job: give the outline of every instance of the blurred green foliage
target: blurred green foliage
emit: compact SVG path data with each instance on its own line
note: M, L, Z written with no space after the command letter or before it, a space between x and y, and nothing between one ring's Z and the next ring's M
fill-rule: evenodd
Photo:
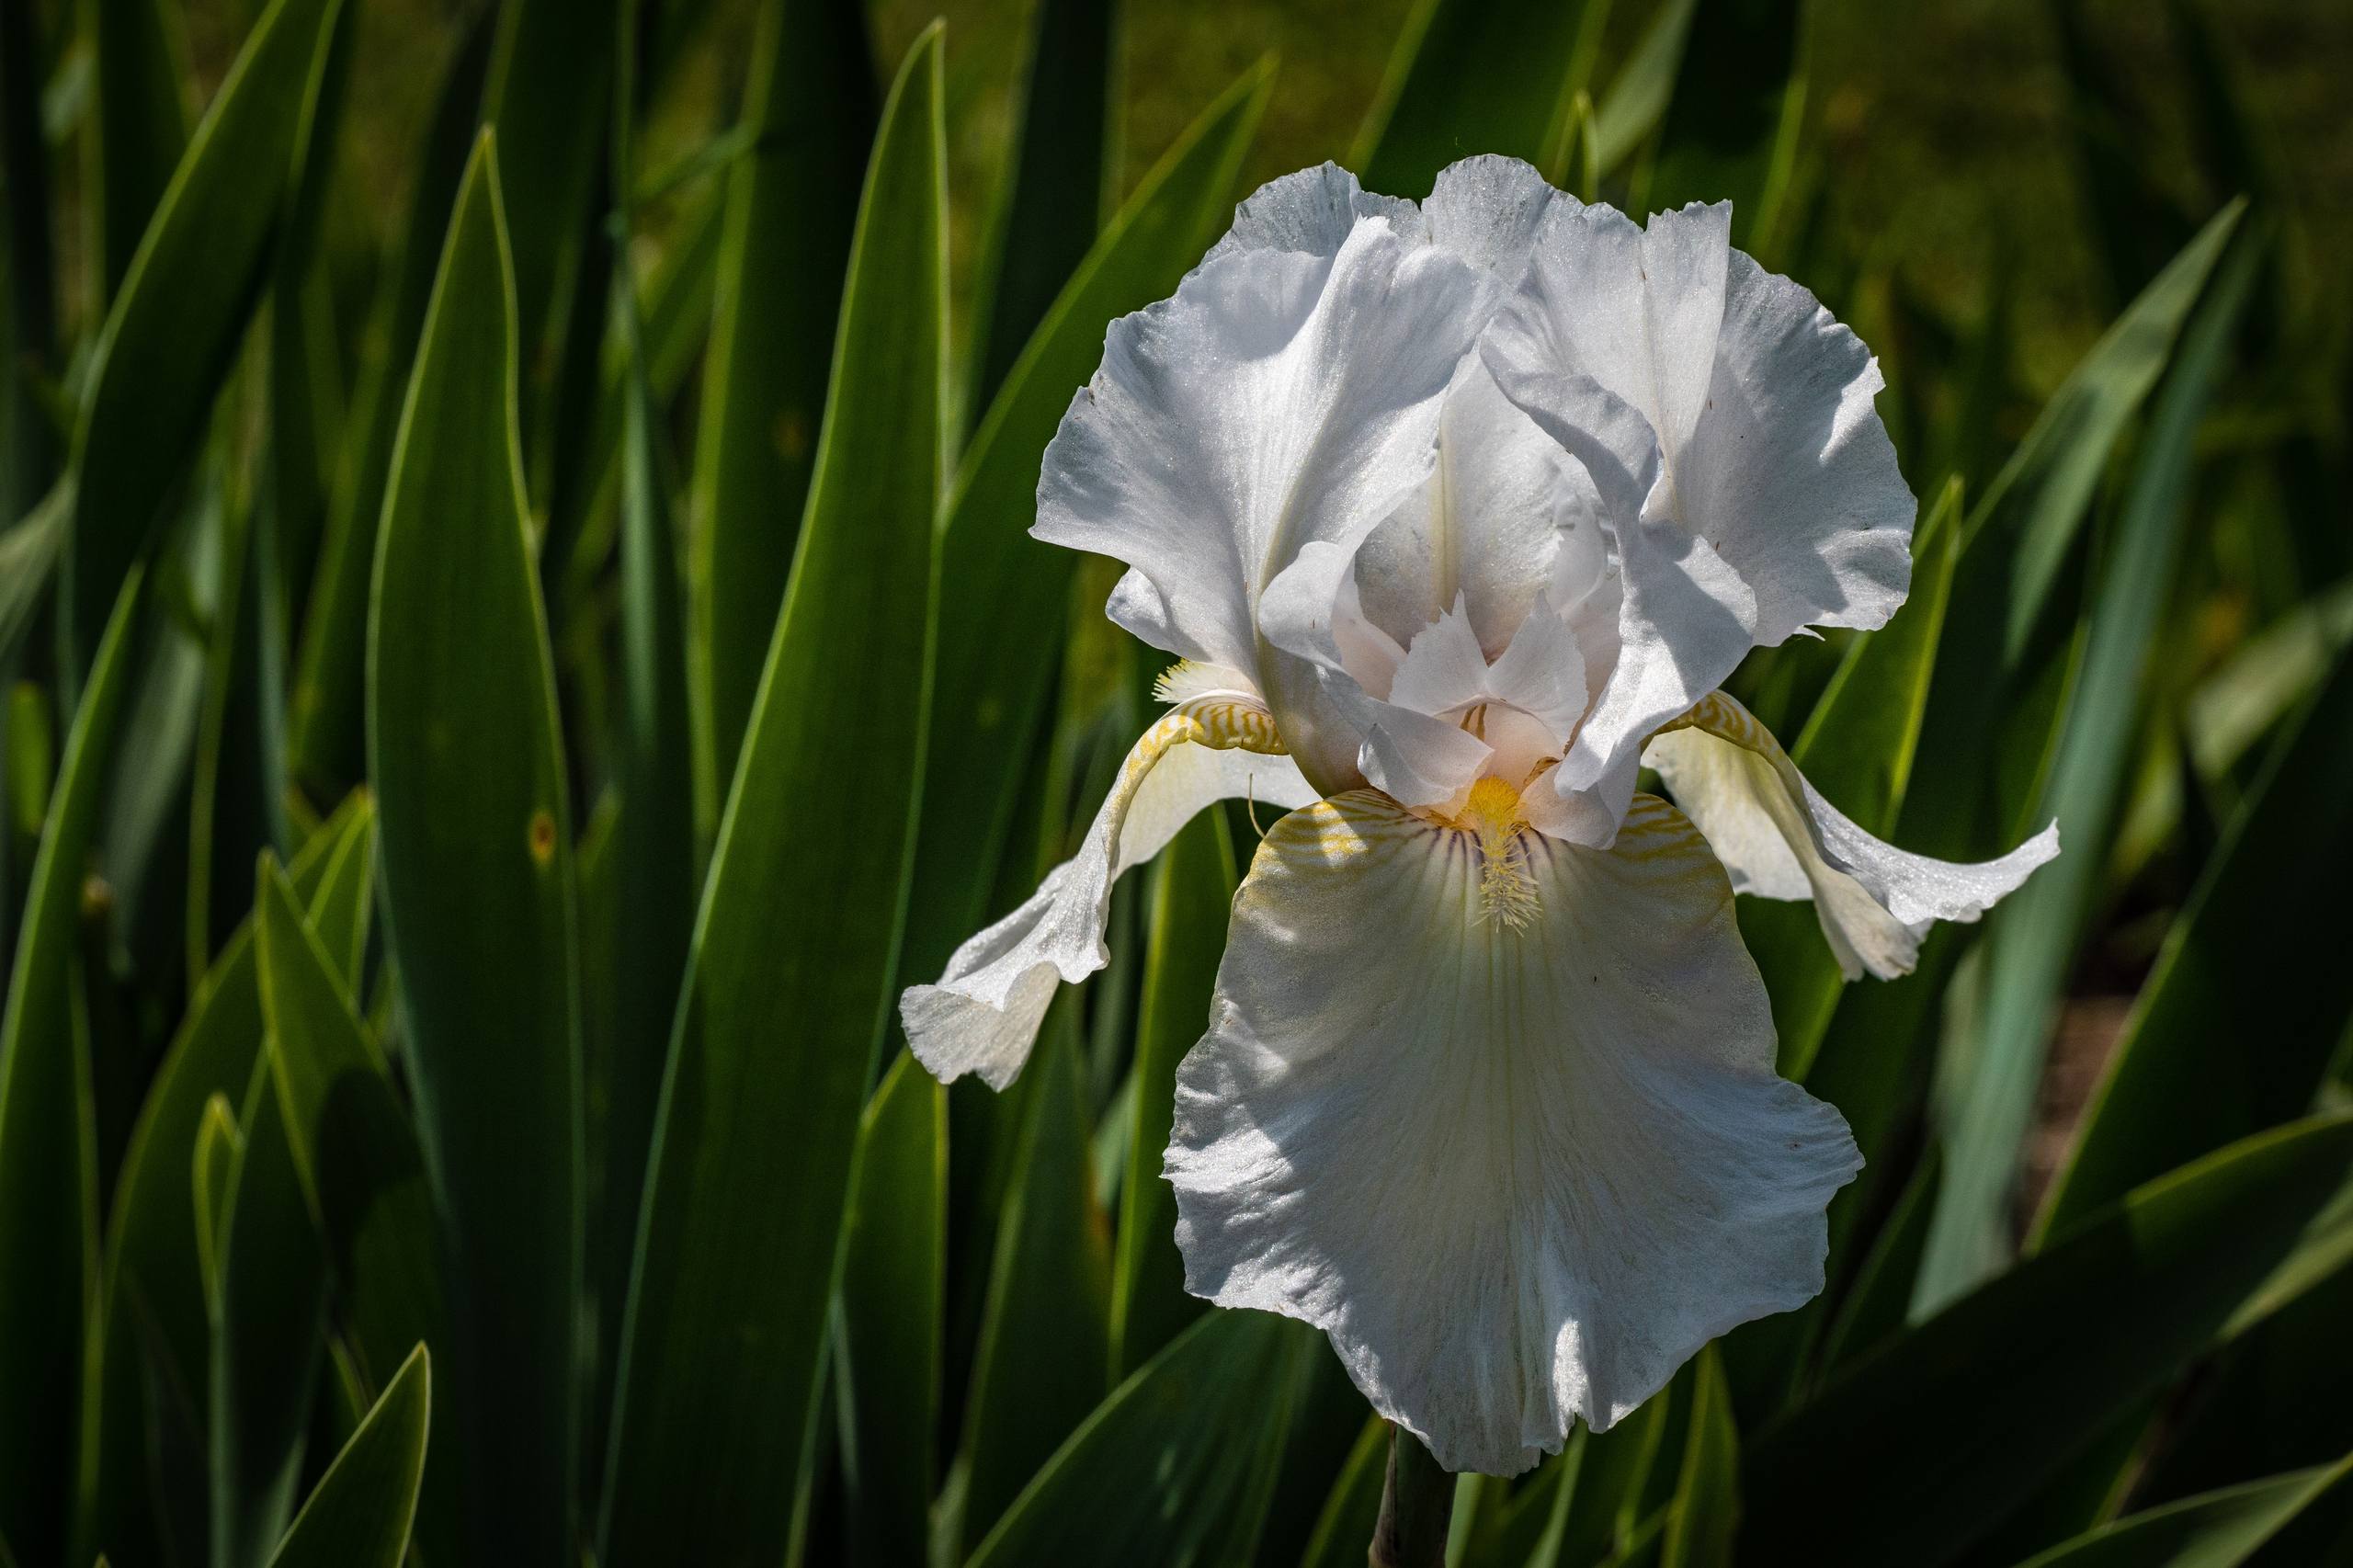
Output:
M2353 12L2295 1L1620 0L10 0L0 12L0 1565L391 1562L1335 1563L1360 1561L1381 1498L1385 1434L1312 1332L1186 1297L1159 1165L1175 1062L1196 1037L1255 824L1242 809L1202 817L1113 902L1111 967L1055 1006L1032 1069L1006 1096L932 1083L899 1048L892 1000L1062 856L1144 717L1151 661L1099 618L1106 572L1025 538L1040 452L1114 317L1168 293L1256 181L1331 156L1411 197L1458 154L1510 151L1578 193L1633 208L1732 195L1742 244L1813 289L1882 357L1881 411L1923 505L1913 601L1889 627L1760 653L1733 684L1837 804L1909 847L1975 858L2056 814L2067 855L1982 926L1939 929L1907 981L1840 985L1802 907L1744 906L1791 1074L1841 1108L1871 1165L1832 1207L1828 1290L1726 1337L1631 1417L1513 1482L1460 1478L1449 1564L2353 1562L2353 1060L2342 889L2353 869L2353 304L2340 259L2353 244Z

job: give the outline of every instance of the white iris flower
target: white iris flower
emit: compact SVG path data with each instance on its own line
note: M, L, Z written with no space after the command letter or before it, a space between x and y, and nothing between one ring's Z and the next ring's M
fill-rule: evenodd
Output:
M1560 1449L1576 1418L1604 1430L1657 1391L1711 1336L1809 1300L1823 1287L1826 1203L1861 1162L1837 1110L1777 1076L1768 995L1734 925L1733 892L1811 901L1847 974L1901 975L1931 921L1973 919L2057 851L2054 831L1987 865L1949 865L1894 849L1838 813L1720 684L1747 652L1813 626L1877 627L1905 597L1915 505L1873 405L1877 361L1803 290L1729 247L1729 206L1692 206L1636 223L1553 190L1526 164L1480 157L1449 167L1424 206L1369 194L1330 165L1264 187L1173 298L1120 321L1046 454L1035 536L1128 563L1108 609L1119 625L1182 660L1161 687L1172 708L1135 745L1078 854L901 1005L913 1050L936 1074L1007 1085L1023 1065L1054 989L1100 969L1109 886L1209 802L1243 794L1293 810L1267 834L1237 897L1207 1032L1181 1064L1167 1160L1189 1289L1222 1305L1278 1311L1324 1328L1364 1394L1452 1469L1514 1474ZM1634 790L1647 759L1677 804Z

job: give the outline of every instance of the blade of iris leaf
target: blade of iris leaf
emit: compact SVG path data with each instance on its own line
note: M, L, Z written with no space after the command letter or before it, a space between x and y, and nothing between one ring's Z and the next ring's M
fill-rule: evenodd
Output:
M697 698L699 822L707 836L734 769L797 549L836 349L835 332L869 149L875 133L874 78L862 7L852 0L764 0L755 35L744 122L757 128L756 148L730 168L691 499L694 552L690 573L695 639L692 672Z
M2302 1520L2326 1513L2341 1517L2353 1492L2353 1459L2335 1465L2268 1478L2182 1500L2116 1520L2032 1557L2020 1568L2165 1568L2189 1564L2199 1568L2233 1568L2250 1562L2275 1560L2270 1551ZM2279 1564L2319 1559L2279 1556Z
M518 1563L568 1559L575 1502L575 1334L582 1265L580 1051L571 833L551 672L524 503L517 408L517 331L494 152L485 132L460 187L404 411L378 545L369 639L369 750L380 820L381 895L389 949L399 980L419 1133L444 1230L451 1326L449 1385L469 1461L460 1478L472 1556Z
M1376 1416L1367 1423L1351 1450L1315 1524L1301 1561L1301 1568L1355 1568L1365 1556L1364 1545L1376 1528L1391 1438L1390 1424Z
M1262 62L1205 110L1145 178L1104 232L1015 365L966 451L947 511L940 579L954 589L942 595L934 678L933 726L903 970L913 980L935 977L955 947L983 923L1018 798L1022 775L1049 696L1076 556L1028 538L1041 457L1075 389L1093 373L1109 320L1168 294L1227 216L1239 168L1271 88L1271 63Z
M715 193L677 220L676 239L665 246L654 270L637 289L646 377L658 407L667 407L704 348L711 316L723 203ZM594 475L588 483L584 529L568 567L569 576L561 591L575 600L589 592L612 555L619 529L617 496L620 484L633 357L615 334L608 341L585 459Z
M269 1568L398 1568L405 1558L427 1459L431 1418L430 1358L426 1344L418 1343L313 1490L269 1562ZM449 1467L458 1456L444 1455L442 1464Z
M600 195L596 180L609 102L617 0L503 0L479 117L498 132L520 341L535 353L562 320L560 276L582 213Z
M2172 585L2188 511L2197 428L2227 363L2262 248L2243 238L2222 263L2188 324L2155 407L2090 607L2082 668L2064 717L2039 816L2055 816L2069 852L2043 869L1991 918L1985 997L1961 1088L1939 1111L1946 1161L1915 1300L1915 1312L1940 1305L1985 1275L2008 1250L2005 1221L2021 1143L2030 1124L2052 1016L2075 954L2078 932L2097 898L2135 737L2142 676Z
M311 1397L321 1359L325 1284L324 1264L305 1206L268 1062L257 1059L244 1094L235 1153L229 1164L221 1221L213 1245L208 1439L210 1482L210 1562L222 1568L259 1568L294 1510Z
M2309 1287L2314 1267L2342 1256L2347 1242L2353 1118L2310 1120L2248 1139L2139 1188L2063 1240L1833 1377L1813 1400L1759 1434L1745 1454L1742 1551L1768 1562L1792 1555L1821 1564L1903 1561L1932 1568L1957 1557L2115 1417L2165 1385L2193 1356L2259 1322Z
M1593 165L1601 175L1612 174L1651 134L1665 113L1688 43L1699 0L1667 0L1654 14L1648 26L1601 97L1593 128Z
M221 374L231 361L267 273L271 249L289 202L315 60L341 8L342 0L273 0L244 42L175 172L98 336L71 463L77 487L73 522L61 563L59 624L68 673L81 669L100 619L149 536L159 504L177 479L205 426Z
M42 607L45 592L61 555L72 524L74 492L70 481L60 481L28 512L0 534L0 661L12 661Z
M1667 101L1642 206L1654 210L1671 210L1692 200L1732 200L1733 244L1754 247L1773 230L1805 92L1802 61L1802 7L1798 0L1699 0Z
M22 1562L46 1562L62 1556L69 1522L75 1367L95 1269L97 1175L87 1044L75 1022L76 945L84 883L143 612L141 574L135 570L125 583L69 735L35 862L0 1027L0 1532Z
M1075 1568L1224 1563L1249 1560L1307 1358L1324 1353L1321 1338L1302 1324L1265 1312L1228 1311L1207 1313L1118 1388L1053 1455L968 1560L972 1568L1051 1562Z
M188 47L181 8L156 0L85 0L79 13L88 51L94 109L85 120L87 145L85 170L97 199L85 203L85 261L91 272L91 298L102 302L112 298L130 269L135 251L188 141L188 108L182 83L186 77Z
M1586 85L1611 0L1421 0L1405 23L1379 91L1347 160L1370 189L1420 199L1428 193L1440 168L1474 153L1501 153L1540 164L1560 140L1576 91Z
M620 812L616 826L612 937L616 950L611 1019L597 1066L601 1068L602 1207L593 1225L599 1338L596 1397L608 1403L655 1108L694 917L697 885L692 760L682 601L669 500L671 489L638 300L623 258L612 290L626 354L620 516L621 711L618 735ZM626 58L616 78L615 199L625 235L633 233L628 183L634 162L634 73ZM631 0L620 18L626 40L639 10Z
M257 652L248 689L257 773L267 812L282 820L287 777L285 758L286 664L292 627L313 574L322 541L328 478L336 461L342 391L339 378L321 369L321 354L333 352L340 329L317 301L331 281L323 268L321 237L352 73L358 23L352 6L339 10L314 61L298 133L295 173L268 289L261 374L268 430L256 504L257 579L262 587L252 601Z
M938 28L917 40L890 93L858 220L810 506L706 885L656 1118L608 1455L603 1562L774 1562L786 1551L811 1435L858 1119L888 1016L924 746L938 502L946 465L944 134ZM857 778L839 772L854 739Z
M1740 1447L1719 1353L1711 1346L1698 1358L1689 1428L1661 1552L1663 1568L1728 1568L1733 1562L1741 1505L1739 1472Z
M1199 1038L1207 1021L1236 879L1234 854L1222 812L1207 812L1184 826L1165 853L1153 885L1142 1002L1134 1042L1132 1134L1120 1197L1109 1319L1111 1375L1116 1381L1134 1371L1207 1305L1185 1291L1183 1264L1174 1244L1175 1202L1159 1172L1173 1120L1173 1091L1177 1062Z
M494 35L493 13L483 8L460 35L444 69L424 140L414 161L415 182L398 242L374 311L382 347L355 397L346 464L336 482L294 666L286 722L289 774L317 801L335 798L364 776L364 671L368 602L380 517L410 369L435 279L444 227L473 143L480 101Z
M285 879L272 869L262 879L257 922L259 982L274 1084L301 1195L321 1234L348 1348L362 1389L389 1388L410 1346L444 1342L447 1322L435 1224L418 1142L379 1047L359 1017L337 962ZM438 1560L458 1560L460 1547L455 1511L457 1466L449 1466L423 1492L420 1546ZM446 1450L458 1448L445 1403L439 1423Z
M207 1312L187 1210L185 1151L194 1143L209 1099L238 1092L247 1083L263 1035L252 926L245 922L229 937L214 965L195 988L189 1009L162 1062L134 1125L117 1179L97 1310L92 1316L84 1358L75 1562L109 1551L127 1563L163 1560L148 1475L180 1447L156 1438L167 1423L184 1423L189 1443L200 1442L208 1349ZM311 838L288 868L296 892L327 906L348 898L346 883L364 875L365 861L336 853L367 826L364 799L354 795ZM150 1389L168 1391L175 1396L169 1408L156 1408ZM176 1491L176 1478L158 1475L157 1488Z
M1814 786L1869 833L1892 836L1909 781L1959 543L1961 488L1957 481L1948 483L1915 537L1915 568L1907 603L1884 628L1855 638L1790 751L1793 760ZM1767 981L1779 1041L1779 1072L1795 1081L1803 1081L1847 984L1811 903L1749 898L1737 906L1743 938Z
M862 1116L841 1285L835 1386L842 1411L841 1462L854 1561L877 1565L918 1565L926 1562L945 1294L945 1235L948 1129L945 1088L903 1051Z
M2342 804L2353 796L2353 656L2340 655L2326 684L2307 707L2292 738L2271 758L2165 942L2034 1228L2037 1245L2139 1182L2256 1128L2293 1117L2307 1107L2353 1009L2353 967L2340 962L2342 942L2326 919L2280 918L2281 912L2328 908L2353 870L2353 823Z
M2343 1402L2313 1398L2313 1390L2344 1362L2344 1324L2353 1320L2353 1267L2341 1267L2330 1279L2298 1297L2228 1346L2200 1381L2195 1403L2183 1409L2134 1488L2136 1495L2153 1502L2173 1500L2279 1471L2333 1460L2353 1449L2353 1413Z
M1106 1393L1108 1277L1103 1222L1093 1199L1074 996L1065 996L1047 1023L1040 1049L1022 1082L1024 1124L1000 1224L963 1426L961 1536L969 1551Z
M1115 90L1120 0L1039 0L1029 24L1019 96L1021 116L997 190L974 287L973 334L965 354L970 367L969 406L983 410L1091 245L1121 180L1119 96Z
M61 442L33 387L33 376L58 373L56 263L48 153L40 115L43 60L37 13L31 6L0 7L0 270L6 274L6 299L0 299L0 346L10 371L0 379L0 526L11 529L0 540L0 666L17 645L17 602L38 600L54 557L17 559L17 525L54 480Z

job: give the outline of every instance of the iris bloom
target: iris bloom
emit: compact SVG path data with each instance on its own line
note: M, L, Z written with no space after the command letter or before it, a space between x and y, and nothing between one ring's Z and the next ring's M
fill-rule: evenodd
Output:
M1178 660L1160 688L1171 708L1136 744L1077 855L901 1004L913 1050L938 1076L1013 1080L1056 988L1100 969L1109 886L1211 801L1243 795L1294 809L1267 833L1236 899L1206 1033L1180 1065L1166 1161L1189 1290L1222 1305L1281 1312L1323 1328L1374 1407L1419 1436L1446 1468L1514 1474L1561 1448L1576 1417L1602 1430L1639 1405L1713 1335L1811 1299L1824 1284L1826 1202L1861 1164L1838 1111L1778 1076L1768 995L1734 925L1733 892L1811 901L1847 975L1904 973L1932 921L1973 919L2057 849L2053 832L1982 866L1931 861L1874 839L1816 793L1757 721L1717 687L1747 652L1813 627L1878 627L1905 597L1915 505L1873 405L1877 361L1803 290L1729 247L1729 206L1692 206L1636 223L1560 193L1518 161L1479 157L1449 168L1424 206L1369 194L1330 165L1264 187L1173 298L1120 321L1045 456L1035 537L1125 562L1110 618ZM1676 801L1635 792L1647 760Z

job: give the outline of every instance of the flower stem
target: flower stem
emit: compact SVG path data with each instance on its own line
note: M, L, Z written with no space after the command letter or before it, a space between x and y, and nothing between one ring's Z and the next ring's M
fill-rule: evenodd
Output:
M1401 1427L1392 1426L1392 1440L1379 1518L1369 1555L1370 1568L1444 1568L1457 1478L1442 1469L1420 1441Z

